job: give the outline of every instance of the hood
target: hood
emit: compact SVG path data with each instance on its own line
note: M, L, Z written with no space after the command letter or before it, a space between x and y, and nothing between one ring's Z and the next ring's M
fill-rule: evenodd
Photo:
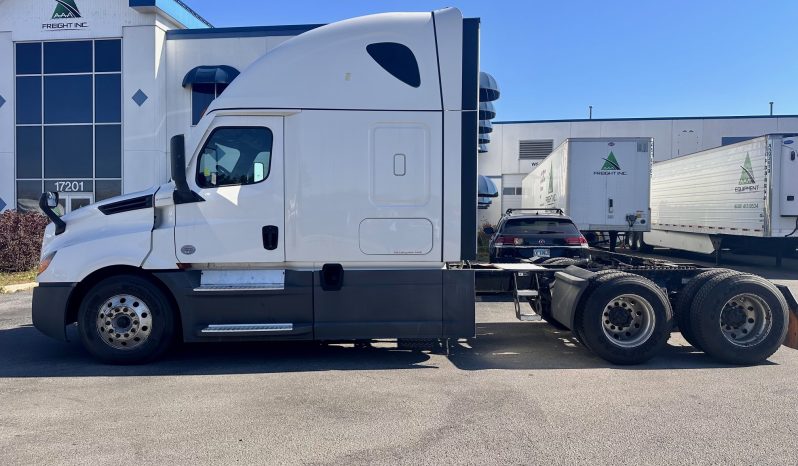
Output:
M138 230L145 228L151 230L154 222L153 197L160 187L153 187L148 189L110 198L81 208L61 217L66 224L66 229L61 235L55 235L55 225L51 223L46 227L42 246L42 257L55 250L101 237L118 234L125 231Z

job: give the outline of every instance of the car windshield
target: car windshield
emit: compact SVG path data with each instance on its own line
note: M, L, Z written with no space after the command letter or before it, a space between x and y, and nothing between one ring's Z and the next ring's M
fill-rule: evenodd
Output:
M510 219L506 221L502 229L502 234L513 235L550 234L569 234L578 235L579 231L573 223L567 220L550 219L520 218L515 219Z

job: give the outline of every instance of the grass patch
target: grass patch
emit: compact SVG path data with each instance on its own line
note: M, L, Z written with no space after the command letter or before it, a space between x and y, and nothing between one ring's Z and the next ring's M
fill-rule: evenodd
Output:
M26 283L35 281L36 277L36 270L30 270L28 271L11 273L5 272L0 272L0 286L12 285Z

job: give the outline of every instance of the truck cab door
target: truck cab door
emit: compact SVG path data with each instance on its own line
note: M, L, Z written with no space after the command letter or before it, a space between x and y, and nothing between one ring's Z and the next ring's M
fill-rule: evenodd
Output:
M285 261L284 244L283 117L269 116L248 117L228 116L216 118L208 130L187 168L187 184L204 201L183 203L176 206L175 246L177 259L182 263L230 265L236 264L280 263Z

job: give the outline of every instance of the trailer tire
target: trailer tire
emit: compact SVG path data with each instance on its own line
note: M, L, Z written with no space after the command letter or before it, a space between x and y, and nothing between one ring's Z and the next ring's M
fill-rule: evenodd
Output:
M602 358L614 364L625 365L645 362L657 354L666 344L673 324L671 307L666 295L655 283L643 277L626 273L619 275L607 273L596 279L596 285L585 297L575 317L575 325L586 346Z
M785 298L773 284L761 277L748 274L736 274L729 276L724 275L713 278L701 288L691 309L691 322L695 337L707 354L725 363L741 365L760 364L777 351L784 340L788 331L789 310Z
M78 329L81 341L88 352L105 363L116 364L138 364L152 361L166 352L175 338L175 317L169 301L159 288L146 279L135 275L120 275L103 280L88 290L81 303L78 314Z
M681 290L674 304L674 317L679 330L685 340L692 346L699 351L703 351L703 349L695 338L691 327L690 318L691 307L694 302L696 295L704 284L713 278L719 275L734 272L728 269L716 268L701 272L692 278Z

